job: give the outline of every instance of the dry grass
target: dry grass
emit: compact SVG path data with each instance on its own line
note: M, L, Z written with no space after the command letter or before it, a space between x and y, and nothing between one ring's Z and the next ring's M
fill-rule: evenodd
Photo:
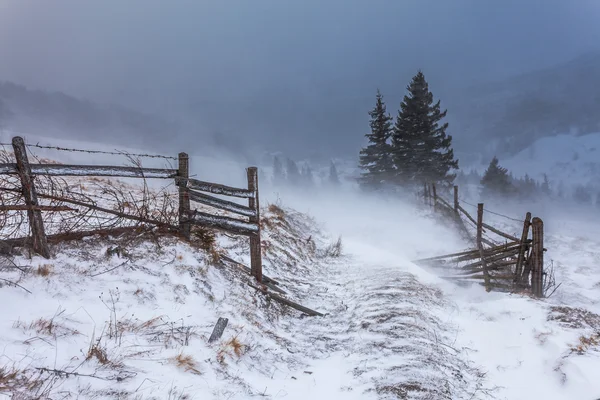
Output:
M571 348L572 351L577 353L581 355L588 351L589 349L594 348L600 346L600 333L598 333L588 336L580 336L579 341L576 345Z
M189 355L185 355L181 352L180 354L170 359L170 362L174 364L178 368L196 375L202 375L199 369L199 365L195 359Z
M47 277L53 274L54 267L50 264L44 264L39 266L34 270L34 274L37 276L43 277Z
M58 337L81 334L76 329L72 329L58 322L53 319L40 318L29 323L28 324L22 321L17 321L13 324L13 328L20 329L27 331L33 331L40 335L50 336L55 338Z
M332 243L324 249L323 254L324 257L331 257L336 258L341 256L343 247L342 245L342 241L341 237L338 237L337 241L333 243Z
M221 364L225 364L225 359L227 355L234 357L241 358L246 351L248 347L240 342L237 336L234 336L226 342L222 344L217 354L217 359Z
M102 348L99 342L91 345L88 350L86 357L86 361L91 361L89 360L95 359L102 365L106 365L110 363L106 349Z
M565 326L574 329L591 328L597 331L600 331L600 315L596 314L584 309L564 306L556 306L551 308L551 311L547 318L550 321L556 321Z
M19 370L14 367L8 366L0 366L0 393L10 394L12 399L25 398L19 396L22 394L29 394L37 392L44 383L44 381L37 375L30 374L26 371Z

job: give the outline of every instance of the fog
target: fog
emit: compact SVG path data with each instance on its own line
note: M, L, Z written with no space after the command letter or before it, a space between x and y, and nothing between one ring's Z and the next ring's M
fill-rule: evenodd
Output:
M325 151L345 155L357 151L367 127L367 114L378 86L388 96L390 111L394 113L407 83L418 68L424 69L435 95L450 104L470 86L565 62L586 52L598 50L600 5L596 0L561 1L553 0L502 1L495 3L465 0L418 2L401 1L313 0L291 1L201 1L111 0L97 1L55 0L51 2L0 0L0 80L14 81L35 89L55 90L104 103L115 103L182 123L181 135L189 139L217 134L240 140L290 152Z

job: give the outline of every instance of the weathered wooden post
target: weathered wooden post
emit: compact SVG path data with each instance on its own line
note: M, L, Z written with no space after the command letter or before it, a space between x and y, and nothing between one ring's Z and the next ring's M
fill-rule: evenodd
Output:
M187 186L187 181L189 178L189 157L187 153L181 152L178 156L178 179L177 184L179 188L179 233L187 239L190 239L191 230L190 211L191 210L189 192Z
M434 212L437 211L437 193L435 183L432 183L433 199L433 204Z
M532 279L531 277L532 294L537 297L543 297L543 267L544 259L543 228L543 222L540 218L536 217L532 221L532 253L531 257Z
M458 206L459 208L458 193L458 186L455 185L453 189L454 189L454 210L456 215L458 215L459 211Z
M256 167L249 167L247 170L248 190L253 192L253 196L249 198L249 207L256 212L253 216L249 217L249 222L257 224L258 229L255 235L250 236L251 273L258 282L262 282L262 265L260 225L260 208L258 182L258 171Z
M521 277L523 270L523 264L526 251L527 247L527 241L529 232L529 228L531 224L531 218L532 216L530 212L527 212L524 222L519 251L516 267L515 271L514 284L520 285L522 284Z
M50 258L50 251L47 243L41 210L37 207L39 206L30 165L28 161L27 152L24 141L22 137L14 137L12 141L18 172L21 182L23 195L28 208L27 211L32 237L33 251L45 258Z
M484 254L483 243L483 221L484 203L478 203L477 226L477 246L479 250L484 278L486 290L488 293L491 289L489 272L487 268L487 264L485 260Z
M221 338L224 332L224 331L228 324L228 320L227 318L219 317L217 322L207 343L211 343Z

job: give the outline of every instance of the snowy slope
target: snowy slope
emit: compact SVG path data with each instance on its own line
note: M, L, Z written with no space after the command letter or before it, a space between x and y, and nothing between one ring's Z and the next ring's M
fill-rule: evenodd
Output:
M0 272L0 277L17 281L32 294L11 286L0 287L0 304L4 304L0 323L1 365L5 371L21 371L12 380L54 393L51 398L140 399L243 399L255 397L295 399L532 399L594 399L600 397L600 355L595 336L600 330L600 240L600 220L578 218L549 209L531 210L518 205L496 209L517 219L529 210L546 221L547 261L553 261L560 288L550 299L539 301L520 295L487 293L477 286L463 289L440 278L444 271L419 268L409 260L461 250L471 247L428 210L406 200L383 200L358 195L346 187L331 193L287 192L264 185L262 191L265 273L279 280L290 298L327 315L309 318L267 299L247 285L251 279L232 265L214 263L214 254L167 237L158 240L92 239L60 247L57 257L51 261L19 257L14 261L27 272L11 269ZM243 165L215 157L191 162L200 178L235 185L244 184ZM248 263L247 240L220 235L216 244L219 252ZM230 318L222 341L210 345L206 341L218 317ZM517 222L486 214L486 221L517 235L521 228ZM330 257L326 249L342 236L342 257ZM107 250L121 244L127 254L107 256ZM85 161L100 164L109 162L99 157Z
M541 138L511 158L500 160L500 164L507 168L517 176L523 176L527 174L537 180L543 181L543 174L547 174L555 189L562 183L567 188L571 188L576 185L591 185L597 189L600 185L600 132L581 136L564 134L555 136ZM480 169L484 170L488 165L482 165Z

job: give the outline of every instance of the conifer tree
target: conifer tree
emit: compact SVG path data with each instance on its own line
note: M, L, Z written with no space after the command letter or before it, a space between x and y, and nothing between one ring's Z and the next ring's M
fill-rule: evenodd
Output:
M307 164L306 163L303 167L301 175L301 180L303 185L308 188L314 186L314 178L313 173L311 167Z
M482 186L484 194L501 195L507 195L512 193L513 189L507 169L499 165L499 161L497 157L494 157L490 163L480 182Z
M369 142L367 146L360 151L359 166L361 170L360 184L362 188L369 190L380 190L385 184L389 183L393 173L393 166L390 152L391 148L388 142L391 134L392 118L387 112L383 97L378 89L376 97L376 103L373 109L369 111L371 132L365 135Z
M340 184L340 182L338 172L334 162L332 160L331 162L329 172L329 176L328 178L329 182L333 187L341 185Z
M289 158L288 158L286 162L286 170L288 183L292 185L297 185L301 182L301 177L300 172L296 163L296 162Z
M286 179L284 170L283 165L279 157L275 156L274 158L273 171L273 184L279 186L284 184L285 180Z
M391 137L391 142L396 183L403 185L408 184L436 183L448 186L452 184L456 176L452 171L458 169L458 160L455 160L452 145L452 136L445 134L449 123L441 123L448 111L441 111L439 99L436 103L423 74L420 70L407 87L408 92L401 103Z

